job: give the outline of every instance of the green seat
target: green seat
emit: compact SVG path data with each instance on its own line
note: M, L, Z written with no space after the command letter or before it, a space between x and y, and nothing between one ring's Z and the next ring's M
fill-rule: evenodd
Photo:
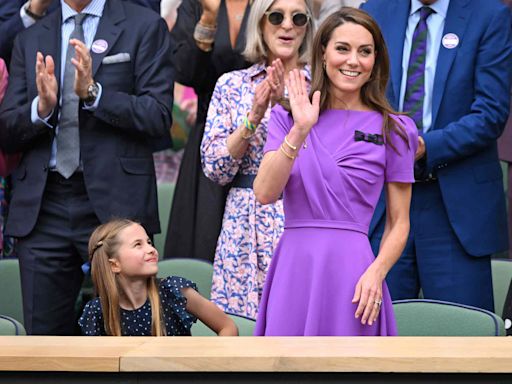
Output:
M0 315L0 335L9 336L26 335L26 332L22 324L13 318L8 316Z
M492 276L495 313L500 316L503 316L504 305L508 291L512 278L512 260L508 259L491 259Z
M228 313L228 315L235 323L238 328L239 336L253 336L256 322L252 319L237 315ZM191 332L192 336L217 336L210 328L208 328L205 324L198 320L191 328Z
M494 313L478 308L459 304L441 301L421 299L416 299L412 300L401 300L392 302L398 328L398 334L401 336L504 336L505 332L503 320Z
M168 259L159 261L158 265L159 265L158 277L162 278L173 275L183 277L196 283L199 293L205 298L210 299L210 293L212 284L213 268L212 264L206 261L194 259L177 258L175 259Z
M175 184L171 183L160 183L157 185L158 203L159 217L161 228L161 233L154 235L154 244L159 254L160 259L163 258L165 242L166 238L171 208L173 196L174 194Z
M0 314L11 317L23 324L23 309L22 302L21 283L19 267L19 263L17 259L0 259Z

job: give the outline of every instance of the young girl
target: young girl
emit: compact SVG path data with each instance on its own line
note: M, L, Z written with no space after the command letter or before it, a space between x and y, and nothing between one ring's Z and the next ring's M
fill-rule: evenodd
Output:
M107 335L116 336L157 336L190 335L190 328L198 318L219 335L230 336L238 335L237 327L230 318L213 304L196 292L196 284L181 277L171 276L159 281L155 278L158 270L158 253L142 226L132 220L115 220L99 226L91 235L88 248L94 286L99 297L87 303L79 322L83 334L91 336Z

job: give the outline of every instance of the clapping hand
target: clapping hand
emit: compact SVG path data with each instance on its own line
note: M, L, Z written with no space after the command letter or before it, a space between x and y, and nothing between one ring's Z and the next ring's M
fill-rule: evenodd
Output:
M74 88L75 92L81 99L85 99L87 96L87 89L90 84L94 82L92 75L92 59L90 53L88 49L83 42L77 39L71 39L70 43L75 49L75 57L71 58L71 62L75 67L75 79Z
M313 126L318 121L320 106L320 91L314 91L311 101L309 97L305 75L297 69L295 69L289 72L289 76L286 82L294 124L292 128L298 130L300 135L305 138Z
M253 99L253 104L250 112L248 118L251 123L258 125L265 114L268 108L269 103L270 99L271 90L270 86L267 81L263 81L256 87L255 92Z
M38 51L36 59L36 84L39 98L37 110L38 109L38 116L45 118L50 114L57 104L57 97L58 87L55 75L55 65L52 57L47 55L45 59L42 53Z
M272 65L267 68L267 80L271 89L270 100L272 107L283 98L284 94L285 79L284 76L285 70L281 60L277 59L272 62Z

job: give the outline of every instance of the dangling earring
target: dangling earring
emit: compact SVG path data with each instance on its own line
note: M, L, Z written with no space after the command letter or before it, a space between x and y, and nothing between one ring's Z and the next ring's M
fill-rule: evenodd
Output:
M323 69L325 72L326 70L326 64L325 59L322 63Z

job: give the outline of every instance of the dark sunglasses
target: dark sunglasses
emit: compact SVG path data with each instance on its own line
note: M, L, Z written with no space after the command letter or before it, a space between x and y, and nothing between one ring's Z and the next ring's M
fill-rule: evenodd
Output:
M268 20L271 24L276 26L281 25L284 20L284 14L279 11L268 11L264 13L266 14ZM297 27L303 27L308 23L310 16L304 13L298 12L293 14L292 15L292 20L293 24Z

